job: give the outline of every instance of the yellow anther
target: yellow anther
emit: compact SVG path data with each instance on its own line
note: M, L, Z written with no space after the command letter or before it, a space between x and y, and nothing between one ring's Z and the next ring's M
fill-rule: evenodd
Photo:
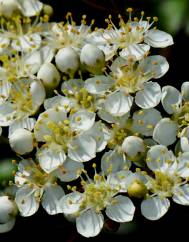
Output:
M158 21L158 17L154 16L156 17L153 17L153 21L156 22Z
M127 11L129 13L130 13L134 10L131 8L127 8L126 12Z

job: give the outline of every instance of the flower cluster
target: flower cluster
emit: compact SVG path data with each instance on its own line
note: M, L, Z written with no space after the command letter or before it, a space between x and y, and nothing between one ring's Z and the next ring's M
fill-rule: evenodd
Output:
M14 226L16 215L31 216L38 210L40 203L49 215L63 213L68 220L76 221L77 232L86 237L93 237L100 233L106 217L119 223L132 221L135 211L135 199L141 199L141 214L149 220L157 220L166 213L170 205L170 199L179 204L189 206L189 82L183 83L180 91L170 85L162 87L153 79L159 79L170 69L166 58L160 55L150 55L151 48L163 48L174 44L171 35L156 28L157 17L146 17L142 11L140 18L133 16L132 9L128 8L128 21L124 20L122 16L118 16L119 25L114 24L111 15L106 19L107 29L94 28L94 20L88 26L85 14L78 26L74 21L70 12L63 23L49 22L53 9L37 0L0 0L0 21L1 25L0 38L0 134L7 142L18 158L13 162L17 164L14 180L0 194L0 232L7 232Z

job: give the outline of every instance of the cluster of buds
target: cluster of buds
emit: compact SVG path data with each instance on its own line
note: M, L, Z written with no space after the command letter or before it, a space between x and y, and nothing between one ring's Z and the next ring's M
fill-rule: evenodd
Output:
M134 218L136 198L141 201L141 213L148 220L158 220L169 210L170 200L182 205L189 205L189 82L182 83L181 92L171 85L162 87L153 79L159 79L170 69L166 58L160 55L150 55L151 48L164 48L173 44L172 36L156 27L157 17L146 17L142 11L140 18L134 17L131 8L127 9L128 20L118 15L118 26L114 24L111 15L106 19L107 29L95 28L93 20L88 26L84 15L79 26L74 22L71 13L67 14L64 22L49 22L53 9L37 0L0 0L0 20L1 25L0 38L0 137L14 152L16 168L13 181L9 182L0 193L0 232L6 232L12 229L17 215L28 217L37 212L40 203L49 215L61 213L69 220L76 222L77 232L86 237L93 237L100 233L106 217L119 223L130 222Z

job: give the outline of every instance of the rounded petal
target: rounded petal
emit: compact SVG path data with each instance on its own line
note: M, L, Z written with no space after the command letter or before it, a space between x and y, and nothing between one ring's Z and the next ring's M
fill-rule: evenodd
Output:
M122 116L130 111L133 101L133 97L129 95L129 96L124 94L123 92L115 92L115 93L108 95L106 99L104 104L105 110L114 116Z
M135 98L135 103L140 107L146 109L152 108L158 105L161 99L161 89L160 85L156 82L148 82L144 84L144 89L140 91L137 92Z
M176 139L178 128L178 124L170 119L168 118L164 118L160 120L155 127L153 133L153 139L158 142L158 143L163 145L168 146L172 144L176 141Z
M172 152L168 151L167 147L166 147L162 145L155 145L151 147L147 154L147 156L146 160L148 168L152 170L153 171L159 170L160 171L164 171L166 170L174 164L176 159L174 156Z
M171 35L163 31L156 29L151 29L149 30L148 30L144 38L144 42L151 46L155 48L163 48L169 46L173 44L173 39Z
M96 156L96 144L95 140L91 137L87 135L81 135L77 137L69 143L68 151L68 155L72 160L80 162L84 162L88 161L92 159Z
M107 127L100 121L98 122L96 122L93 126L87 133L90 137L91 136L96 142L96 151L99 152L100 152L105 149L105 148L110 137L110 133Z
M68 194L64 196L63 196L60 202L60 206L63 213L68 214L73 214L79 211L81 204L81 203L83 199L83 194L78 192L73 192Z
M33 83L32 81L30 88L30 92L32 97L32 101L33 105L36 105L38 107L44 102L46 94L45 91L44 87L40 81L34 81Z
M84 86L84 81L81 79L70 79L70 80L63 82L61 86L61 91L66 95L71 94L69 95L74 95L75 93L80 91L80 88L81 90Z
M24 129L31 131L32 131L36 123L36 120L33 118L24 118L20 120L15 120L14 123L12 123L9 127L9 136L17 129L21 128Z
M150 72L151 74L150 80L152 78L154 78L156 79L161 77L168 71L169 67L169 64L166 59L166 58L159 55L154 55L152 56L147 56L149 57L142 59L139 65L139 66L143 74L148 76Z
M133 117L132 130L143 135L148 136L152 136L154 128L159 121L160 121L162 117L160 112L157 110L153 108L149 108L151 109L147 109L136 111L133 115Z
M95 113L84 110L81 110L77 112L70 116L70 125L73 130L78 131L85 131L90 129L93 125L95 121Z
M78 178L79 176L79 171L84 168L83 163L78 162L74 161L69 158L68 158L64 161L63 165L58 167L53 173L53 175L57 177L63 182L69 182L74 180Z
M127 48L123 49L120 53L120 56L123 58L128 58L128 56L135 56L136 60L140 60L146 56L150 49L150 46L146 44L131 44L133 45L129 45Z
M89 93L94 94L102 94L108 90L110 88L111 88L114 83L113 79L112 79L109 77L101 75L97 75L91 78L88 78L85 82L85 87L88 91Z
M42 205L44 209L45 209L48 214L52 215L57 214L62 212L62 209L60 207L60 201L61 199L65 194L63 190L60 186L56 185L52 185L45 188L44 191L42 199Z
M25 17L29 17L37 15L42 9L43 5L43 3L37 0L18 0L19 7L22 13Z
M43 146L38 150L36 155L38 160L41 167L46 173L50 173L55 170L61 165L63 164L66 159L66 156L64 151L61 146L54 144L53 144L48 147L43 147Z
M105 212L108 217L114 221L119 222L128 222L133 220L134 213L135 211L135 207L132 202L130 198L120 195L118 195L112 199L112 202L110 206L109 204L106 208Z
M172 200L173 198L173 201L179 204L184 205L189 205L189 184L184 184L186 185L180 186L175 190Z
M8 223L0 224L0 233L2 233L9 232L14 226L16 221L15 218L12 218L12 219L7 222Z
M30 153L33 149L34 145L33 144L33 137L31 131L29 131L23 128L17 128L9 137L9 142L12 149L17 153L21 155L28 153Z
M15 201L21 214L23 217L27 217L32 215L35 214L39 207L39 202L35 196L36 189L30 188L27 186L23 186L23 187L18 189L16 193Z
M186 152L182 153L179 155L177 159L178 159L178 171L177 171L180 176L184 178L188 178L189 176L189 152Z
M126 159L125 155L124 155L121 153L119 153L115 150L111 150L109 151L104 153L104 154L101 159L101 169L104 174L108 174L111 171L113 173L120 171L124 169L130 168L131 164L131 162L130 161Z
M141 212L144 217L150 220L157 220L161 218L161 217L165 215L169 208L170 204L169 200L167 198L161 199L160 197L156 196L157 197L152 197L142 201L141 206Z
M169 114L172 114L178 110L179 110L179 106L181 105L182 101L182 96L180 92L174 87L170 86L164 86L162 89L162 95L161 102L165 111Z
M181 91L183 98L185 101L189 101L189 82L184 82L181 87Z
M97 214L94 210L90 209L81 214L76 220L76 225L78 233L88 238L88 237L92 237L97 236L100 232L103 226L104 220L103 216L101 213Z
M4 224L6 223L11 219L11 215L15 209L14 202L10 200L8 196L0 196L0 224Z

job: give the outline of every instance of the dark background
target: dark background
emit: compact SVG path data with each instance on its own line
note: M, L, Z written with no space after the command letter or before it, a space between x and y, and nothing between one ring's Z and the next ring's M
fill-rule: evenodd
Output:
M187 22L189 10L189 4L187 0L112 0L46 0L42 1L51 5L54 9L54 15L51 20L62 21L68 11L72 11L74 20L79 24L82 15L87 14L89 23L91 19L96 19L96 25L100 27L106 27L104 20L111 13L116 24L118 12L125 16L125 9L133 6L135 14L140 16L140 11L144 10L147 16L159 16L158 28L173 33L175 45L162 50L154 51L165 56L170 64L170 70L160 81L161 85L172 85L179 88L183 81L189 81L188 71L189 67L188 54L189 37L187 33ZM133 222L124 225L125 227L115 232L118 227L114 224L107 222L103 231L99 236L89 239L92 241L153 241L157 239L164 241L167 239L170 241L176 237L181 241L188 240L189 218L189 207L184 207L171 203L171 207L167 214L160 220L153 222L147 220L142 217L140 213L138 203L136 214ZM11 232L4 234L0 234L0 242L8 242L13 240L22 242L29 241L51 241L74 242L89 241L77 234L74 224L66 221L62 215L48 216L42 208L38 213L29 218L18 217L15 227ZM180 16L180 23L178 20L178 11L181 11ZM172 5L177 7L173 7L174 12L170 9ZM182 12L178 7L182 4ZM167 1L167 5L164 4Z

